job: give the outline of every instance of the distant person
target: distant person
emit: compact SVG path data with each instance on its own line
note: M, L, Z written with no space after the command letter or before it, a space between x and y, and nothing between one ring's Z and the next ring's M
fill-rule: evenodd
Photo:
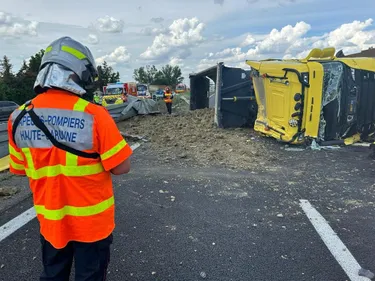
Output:
M113 119L105 108L80 98L86 93L86 89L92 88L98 76L94 58L88 48L69 37L63 37L51 43L46 50L33 88L37 96L13 112L8 123L10 155L10 172L20 175L27 175L33 195L34 206L40 225L43 264L44 268L39 281L68 281L73 260L75 264L75 281L101 281L106 280L107 267L110 260L110 246L112 242L112 233L115 227L114 212L114 199L111 174L119 175L128 173L130 169L130 157L132 150L121 135Z
M173 97L173 94L170 88L171 87L166 87L163 94L164 101L166 104L167 110L169 114L172 114Z
M103 93L99 90L98 90L94 92L94 96L93 99L94 103L98 105L102 105L103 99Z

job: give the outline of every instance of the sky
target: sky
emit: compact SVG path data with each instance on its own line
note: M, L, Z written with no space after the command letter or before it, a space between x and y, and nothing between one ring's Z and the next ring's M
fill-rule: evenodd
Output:
M59 37L69 36L89 47L96 59L97 64L107 61L120 75L122 82L133 81L133 69L153 63L159 68L166 64L180 65L185 78L184 82L189 85L189 74L203 70L223 61L226 66L249 68L244 61L271 58L302 58L313 48L335 47L336 51L343 50L345 54L354 53L375 46L375 28L373 19L375 15L375 0L231 0L123 0L89 1L65 0L60 2L47 0L0 0L0 55L9 57L14 66L14 71L18 71L23 61L28 59L37 52Z

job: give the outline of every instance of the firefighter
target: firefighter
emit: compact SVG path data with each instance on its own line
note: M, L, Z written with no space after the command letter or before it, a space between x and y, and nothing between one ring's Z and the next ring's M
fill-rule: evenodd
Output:
M173 94L170 87L166 87L163 94L164 101L166 104L167 110L169 114L172 114L173 95Z
M128 173L130 169L130 157L132 150L121 135L114 121L105 108L89 102L81 98L97 79L98 74L94 58L88 48L69 37L62 37L51 43L45 51L34 86L36 97L13 112L8 121L8 128L10 155L10 173L28 176L38 221L40 225L42 257L44 268L39 281L68 281L73 259L75 263L75 281L98 281L106 280L107 267L110 259L110 246L112 242L112 233L115 227L114 214L114 197L112 185L111 174L118 175Z
M94 103L98 105L102 105L103 97L102 91L101 93L98 89L97 91L94 92L94 98L93 96Z
M128 100L128 94L125 88L124 87L122 94L121 95L121 99L123 103L126 103Z

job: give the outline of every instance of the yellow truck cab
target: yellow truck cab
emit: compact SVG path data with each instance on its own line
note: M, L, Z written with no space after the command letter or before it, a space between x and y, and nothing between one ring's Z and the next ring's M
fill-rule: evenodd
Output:
M366 137L375 131L375 58L335 58L335 48L328 48L324 49L313 49L305 59L281 60L272 59L260 61L245 61L252 68L251 72L258 108L258 113L254 129L266 135L288 143L300 143L309 142L314 139L320 143L326 143L337 144L353 142Z

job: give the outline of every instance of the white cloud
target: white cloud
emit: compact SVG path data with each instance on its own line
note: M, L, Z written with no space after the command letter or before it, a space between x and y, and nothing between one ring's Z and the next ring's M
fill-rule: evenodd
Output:
M174 57L173 56L170 60L169 64L173 66L180 66L180 67L184 66L183 61L185 60L178 58Z
M10 14L0 11L0 36L19 37L23 35L33 36L37 36L37 32L38 22L34 21L27 21L21 20L16 18Z
M141 58L151 60L155 60L168 58L175 57L182 59L188 57L191 53L191 48L198 45L205 40L202 35L205 26L197 18L193 18L189 19L185 18L175 20L169 27L169 32L166 34L161 33L155 37L153 43L145 52L141 54Z
M107 15L107 16L100 18L97 19L95 26L99 31L107 33L120 33L123 31L124 27L124 22L115 18L111 17Z
M156 17L158 18L151 18L151 22L158 23L160 23L164 21L164 18L160 17Z
M344 24L335 30L329 33L325 41L330 45L335 46L348 46L352 45L363 46L369 41L374 38L374 32L368 32L363 30L371 26L373 22L372 18L363 22L357 21L348 24Z
M288 47L307 33L311 29L310 25L302 21L297 23L294 27L290 25L284 26L279 32L277 29L273 29L270 33L265 39L260 42L257 42L256 51L258 53L270 53L277 52L281 53L286 51Z
M226 38L223 36L221 36L217 34L215 34L212 38L211 40L218 41L222 41Z
M240 46L243 47L253 45L256 41L256 39L250 34L248 34L243 43L242 42Z
M86 40L89 44L95 45L99 43L99 39L97 35L93 34L89 34Z
M113 65L126 63L130 61L131 55L125 46L119 46L111 53L103 56L96 59L96 63L98 64L102 64L105 61L110 65L114 66Z
M156 28L146 27L141 30L141 34L145 35L146 36L154 36L160 34L167 34L169 32L168 28Z
M355 21L342 25L336 29L328 33L318 36L306 36L312 27L308 24L304 22L298 22L295 26L287 25L280 30L274 29L268 34L255 37L249 34L242 43L238 47L232 48L227 48L215 53L206 55L206 58L202 59L198 67L201 70L214 65L218 62L222 61L229 65L236 66L245 66L246 59L251 59L282 58L288 59L293 58L302 58L306 56L312 48L323 48L331 46L336 48L336 51L343 49L345 54L361 51L375 45L375 29L367 29L372 26L373 19L369 19L363 22Z

